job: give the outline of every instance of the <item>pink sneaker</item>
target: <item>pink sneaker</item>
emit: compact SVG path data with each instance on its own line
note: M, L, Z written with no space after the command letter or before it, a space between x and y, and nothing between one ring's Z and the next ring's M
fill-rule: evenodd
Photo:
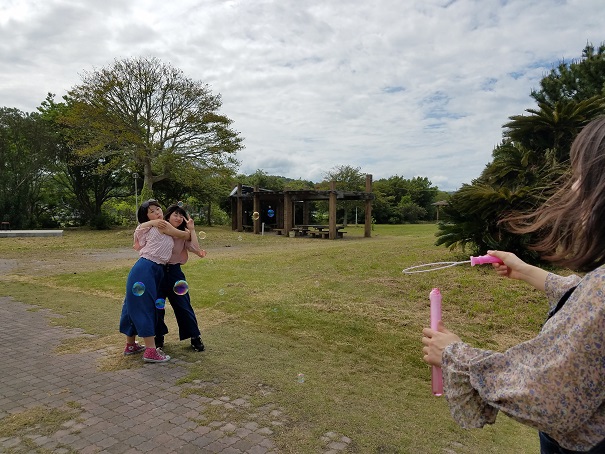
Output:
M146 362L157 363L170 361L171 357L165 354L160 348L146 348L144 353L143 360Z
M134 354L139 353L145 350L145 347L135 342L134 344L126 344L125 350L124 351L124 355L130 355Z

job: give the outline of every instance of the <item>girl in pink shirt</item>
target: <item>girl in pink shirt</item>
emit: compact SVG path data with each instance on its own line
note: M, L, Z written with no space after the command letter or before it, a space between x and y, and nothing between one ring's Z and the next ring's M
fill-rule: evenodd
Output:
M155 303L158 296L158 288L164 276L164 266L171 256L174 243L173 237L188 239L189 233L176 229L163 220L163 212L158 202L154 200L148 200L141 205L137 212L137 218L140 223L134 233L134 248L138 250L140 257L131 269L127 279L126 290L119 327L121 333L126 334L126 346L124 354L128 355L138 353L144 350L143 358L145 362L167 362L170 358L160 350L156 348L154 339L156 319L156 310ZM145 343L144 347L136 343L134 338L138 335L143 338Z

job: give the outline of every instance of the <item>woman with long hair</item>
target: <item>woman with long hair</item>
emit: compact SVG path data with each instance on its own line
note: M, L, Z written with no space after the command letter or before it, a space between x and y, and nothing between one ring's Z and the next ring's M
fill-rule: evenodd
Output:
M508 217L507 221L516 233L538 232L541 238L533 247L546 261L587 273L582 277L575 275L564 277L525 263L512 253L500 251L487 251L504 263L492 265L500 276L524 281L545 292L550 308L546 321L537 337L512 347L502 353L470 347L440 322L437 330L423 329L423 358L429 365L442 367L445 395L454 419L465 428L479 427L494 423L499 410L516 420L539 430L541 454L605 453L605 116L587 124L575 139L570 150L571 176L561 189L533 213Z

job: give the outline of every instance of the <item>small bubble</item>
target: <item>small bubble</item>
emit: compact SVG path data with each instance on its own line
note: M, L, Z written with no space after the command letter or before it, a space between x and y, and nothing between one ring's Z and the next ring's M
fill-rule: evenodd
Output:
M140 282L135 282L132 287L132 291L133 295L137 296L141 296L143 295L145 291L145 287L144 283Z
M314 287L319 287L320 285L319 281L315 281L314 285L316 286Z
M159 298L155 301L155 305L157 309L165 309L165 299L161 298Z
M221 296L225 294L225 290L221 288L222 289L219 289L218 293L220 294L218 295L222 295Z
M298 373L297 378L297 382L300 383L304 383L305 379L305 375L302 373Z
M253 211L252 217L253 221L257 221L260 217L260 215L256 210L254 213Z
M207 232L201 231L198 233L198 237L200 240L204 240L205 239L207 234L205 233Z
M173 289L174 293L181 296L186 294L189 290L188 283L184 280L179 280L174 284Z
M238 236L238 241L242 241L242 236L240 236L242 235Z
M182 207L184 206L184 203L182 201L178 201L177 204L177 206Z

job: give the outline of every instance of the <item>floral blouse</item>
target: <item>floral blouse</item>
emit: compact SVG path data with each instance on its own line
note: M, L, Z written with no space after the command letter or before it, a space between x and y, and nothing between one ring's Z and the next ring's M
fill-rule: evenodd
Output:
M588 273L582 280L576 275L564 277L549 273L544 286L551 310L568 289L578 285L562 308L545 323L540 333L534 338L513 347L502 353L474 348L463 342L452 343L443 351L442 362L445 395L453 417L463 428L478 428L495 422L496 416L500 410L515 420L548 434L567 450L587 451L605 438L605 266Z

